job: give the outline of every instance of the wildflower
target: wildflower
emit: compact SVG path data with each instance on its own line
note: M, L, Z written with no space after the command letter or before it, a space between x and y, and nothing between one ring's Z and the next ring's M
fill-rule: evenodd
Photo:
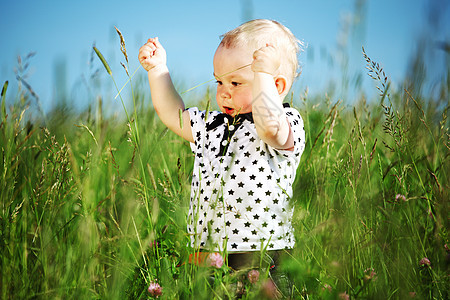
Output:
M324 284L323 288L322 286L322 291L328 290L330 293L332 291L332 287L328 284Z
M364 271L364 278L363 278L365 282L367 282L371 280L375 281L377 279L376 275L377 275L373 268L369 268Z
M248 279L249 279L250 283L254 284L259 281L260 272L257 270L253 270L255 269L251 270L250 270L247 275Z
M429 259L425 257L421 259L419 263L420 265L420 266L424 267L428 267L431 266L431 263Z
M349 300L350 298L350 296L346 293L348 292L344 292L339 294L339 299Z
M269 279L265 281L262 286L262 291L265 296L270 299L279 299L281 295L276 286L274 282L270 279Z
M149 292L151 296L157 298L162 295L162 288L159 284L155 282L151 282L148 288L148 292Z
M414 298L416 296L416 292L409 292L409 294L410 298Z
M403 200L401 201L405 202L407 201L405 196L401 194L397 194L395 198L395 201L398 202L399 200Z
M221 253L210 253L208 257L208 261L209 265L216 268L220 268L222 267L224 262L223 257L219 254Z

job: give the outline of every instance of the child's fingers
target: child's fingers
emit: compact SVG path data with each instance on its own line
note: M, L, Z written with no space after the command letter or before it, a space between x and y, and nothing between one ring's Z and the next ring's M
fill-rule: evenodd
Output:
M154 41L155 45L159 48L162 48L162 46L160 42L159 43L159 38L157 37L155 37Z

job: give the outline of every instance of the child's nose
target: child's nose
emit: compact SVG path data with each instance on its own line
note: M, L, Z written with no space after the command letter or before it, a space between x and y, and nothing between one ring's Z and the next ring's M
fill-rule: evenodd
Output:
M224 99L226 99L231 98L231 94L229 90L230 89L225 88L227 87L222 87L220 91L219 90L219 95Z

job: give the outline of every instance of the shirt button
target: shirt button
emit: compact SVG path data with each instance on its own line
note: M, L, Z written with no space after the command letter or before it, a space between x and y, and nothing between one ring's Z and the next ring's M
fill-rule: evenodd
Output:
M233 131L235 127L233 126L235 125L230 125L229 128L230 131Z
M223 146L225 146L229 143L228 142L227 140L223 140L222 143Z

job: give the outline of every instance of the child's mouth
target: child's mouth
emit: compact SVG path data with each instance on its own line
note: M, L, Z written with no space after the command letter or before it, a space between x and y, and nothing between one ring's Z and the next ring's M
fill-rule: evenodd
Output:
M225 113L231 115L233 114L234 110L233 108L228 107L224 107Z

